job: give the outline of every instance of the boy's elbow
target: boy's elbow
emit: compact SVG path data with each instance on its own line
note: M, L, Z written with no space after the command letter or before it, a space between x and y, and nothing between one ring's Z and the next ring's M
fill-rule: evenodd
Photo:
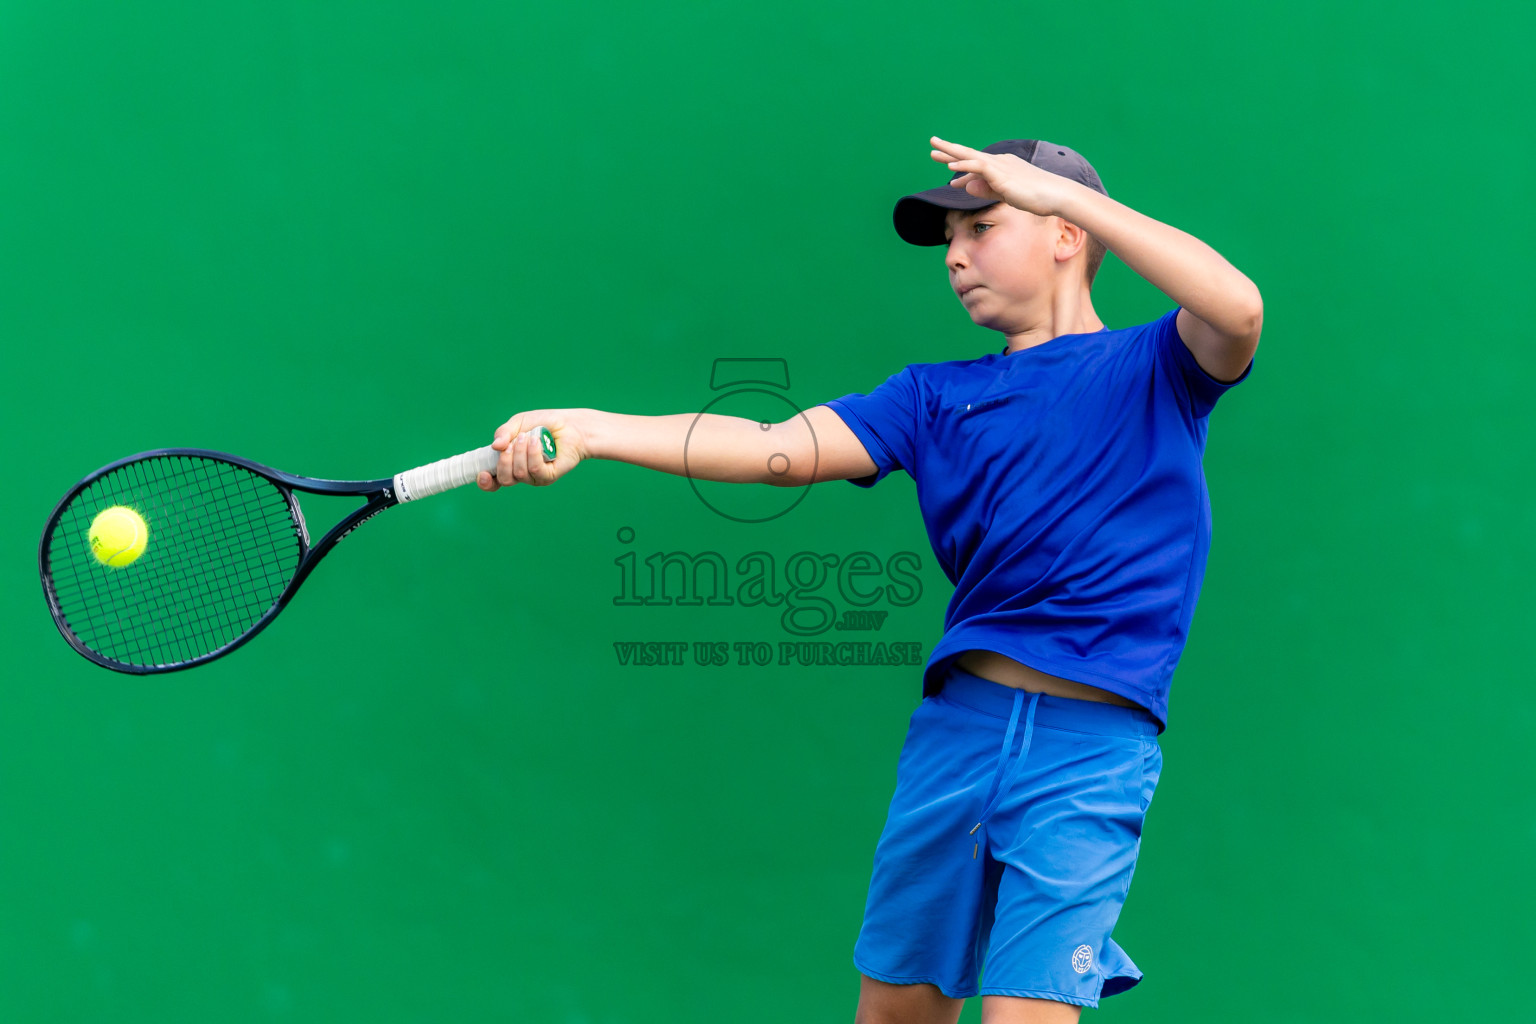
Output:
M1228 350L1245 350L1250 355L1257 346L1263 323L1263 307L1262 298L1256 287L1249 282L1249 287L1239 292L1227 292L1219 309L1213 310L1211 318L1207 322L1212 335L1212 344Z
M1262 296L1256 286L1251 286L1251 293L1244 304L1240 321L1244 326L1243 337L1250 341L1256 347L1262 330L1263 320L1263 305Z

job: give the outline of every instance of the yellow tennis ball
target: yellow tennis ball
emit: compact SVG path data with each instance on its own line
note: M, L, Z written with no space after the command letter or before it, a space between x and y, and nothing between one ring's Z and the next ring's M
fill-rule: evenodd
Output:
M148 537L147 525L141 515L131 507L111 506L99 513L92 522L89 533L90 550L99 562L113 568L125 567L141 556L146 548Z

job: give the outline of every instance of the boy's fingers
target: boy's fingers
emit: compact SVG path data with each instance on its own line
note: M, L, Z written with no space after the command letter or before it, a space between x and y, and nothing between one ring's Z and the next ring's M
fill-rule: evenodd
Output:
M969 162L973 166L984 166L985 155L969 155L933 150L930 154L932 160L954 167L956 163L963 161Z
M539 447L535 442L530 444L529 464L530 482L536 486L546 486L554 481L553 464L544 462Z
M531 475L537 480L544 483L552 482L554 476L554 463L545 460L543 446L540 440L541 427L535 425L528 430L528 463Z
M521 422L526 414L520 413L511 418L496 430L492 446L498 450L503 450L510 445L511 441L521 431Z
M501 486L492 473L487 471L481 471L477 477L477 485L481 490L489 493L498 490Z
M528 453L528 436L526 431L518 434L513 443L513 468L514 476L518 483L528 483L530 479L528 469L527 459Z
M519 434L516 440L517 453L514 459L514 464L520 471L518 475L519 482L526 483L534 483L533 470L538 454L538 446L532 435L531 428Z
M944 150L948 152L974 156L981 155L981 151L976 150L957 143L952 143L933 135L929 140L933 148Z
M523 412L512 417L496 431L491 447L501 453L494 470L488 475L495 485L489 489L521 483L552 483L558 474L551 463L546 463L543 458L543 448L536 434L539 429L535 421L548 413ZM557 419L550 421L559 424Z
M519 479L518 472L521 468L519 461L521 457L516 438L504 448L497 465L497 478L502 485L509 486L517 483Z
M525 483L535 483L535 468L538 461L538 444L534 438L532 429L526 429L516 437L515 445L517 452L514 463L519 471L519 481Z

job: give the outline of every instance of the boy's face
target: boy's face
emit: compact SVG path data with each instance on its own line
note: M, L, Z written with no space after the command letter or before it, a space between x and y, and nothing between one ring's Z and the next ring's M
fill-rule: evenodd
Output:
M945 260L951 286L976 324L1009 334L1031 326L1028 321L1038 316L1039 304L1050 300L1055 275L1066 267L1057 261L1062 222L1057 217L1040 217L1002 202L978 211L947 211L945 232L948 243Z

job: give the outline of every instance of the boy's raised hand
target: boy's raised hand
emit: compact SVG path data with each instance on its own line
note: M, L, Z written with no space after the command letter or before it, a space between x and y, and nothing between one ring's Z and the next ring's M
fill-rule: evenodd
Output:
M951 187L963 188L970 194L979 198L1003 201L1014 207L1042 216L1056 215L1061 208L1066 192L1075 182L1036 167L1013 154L991 154L935 137L930 138L932 159L964 174L950 183Z
M532 410L518 413L497 429L491 446L502 453L495 473L481 472L476 483L482 491L491 492L513 484L530 484L536 486L546 486L565 474L587 455L586 438L570 417L572 410ZM554 439L557 453L554 461L545 463L540 445L533 435L538 426L547 427Z

